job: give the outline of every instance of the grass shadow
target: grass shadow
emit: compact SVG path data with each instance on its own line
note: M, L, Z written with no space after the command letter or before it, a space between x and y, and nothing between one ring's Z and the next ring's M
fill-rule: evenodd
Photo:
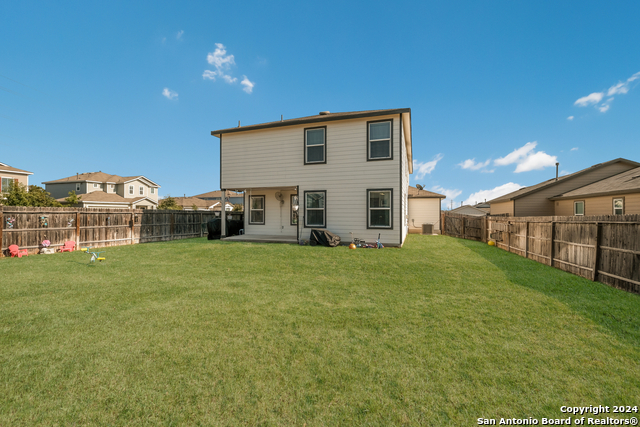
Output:
M517 285L539 292L564 304L569 307L575 312L591 320L600 326L603 330L636 347L640 347L640 295L634 294L614 288L599 282L593 282L589 280L488 245L484 243L468 240L458 239L460 244L483 258L501 270L507 279Z

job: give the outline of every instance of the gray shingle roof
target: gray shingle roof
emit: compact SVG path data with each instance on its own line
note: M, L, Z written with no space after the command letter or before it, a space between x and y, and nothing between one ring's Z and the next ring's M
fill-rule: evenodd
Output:
M565 193L552 198L552 200L580 197L627 193L640 192L640 167L638 167L602 180Z
M410 186L408 188L408 198L434 198L445 199L446 197L447 196L441 194L425 190L418 190L416 187Z

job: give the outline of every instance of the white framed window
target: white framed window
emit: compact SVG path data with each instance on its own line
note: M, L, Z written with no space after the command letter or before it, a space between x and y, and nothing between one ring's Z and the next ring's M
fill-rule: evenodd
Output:
M290 197L291 214L290 216L291 222L290 220L290 225L296 225L298 224L299 202L299 198L297 194L292 194Z
M98 188L99 187L98 183L93 183L93 188Z
M144 188L143 186L139 186L139 195L144 195Z
M0 193L4 192L8 192L15 179L13 178L7 178L3 177L1 178L0 189Z
M129 194L132 195L134 194L134 187L133 185L129 185Z
M326 126L323 127L309 128L304 129L305 136L304 164L326 164Z
M304 209L305 207L304 216L304 227L317 227L326 228L326 191L304 191Z
M392 133L392 122L388 120L381 121L367 122L367 160L387 160L393 158Z
M579 216L584 216L585 214L585 202L583 201L574 201L574 215Z
M156 188L152 187L150 189L150 194L155 194L155 189Z
M113 192L115 192L115 184L109 184L109 189Z
M77 192L80 191L81 187L81 184L80 183L76 183L76 190Z
M249 224L254 225L265 225L265 195L260 195L258 196L250 196L250 203Z
M371 189L367 191L367 198L368 202L367 206L368 210L368 221L367 228L383 228L392 229L393 222L392 217L392 201L393 189Z
M624 198L614 198L613 201L613 214L616 215L624 215Z

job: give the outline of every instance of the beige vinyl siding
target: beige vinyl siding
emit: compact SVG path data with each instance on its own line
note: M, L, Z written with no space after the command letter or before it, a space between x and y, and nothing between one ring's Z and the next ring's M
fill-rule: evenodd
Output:
M69 196L69 192L75 191L77 195L86 193L86 183L80 183L80 190L76 192L76 183L61 183L57 184L45 184L45 190L50 193L52 197L56 199L61 198L65 198Z
M434 198L411 198L408 203L409 209L409 229L422 230L422 224L434 224L434 230L440 230L440 199Z
M28 181L29 175L22 174L18 174L10 172L0 171L0 177L3 178L8 178L12 180L13 183L17 178L18 182L18 183L22 184L28 187Z
M375 117L375 121L389 118L393 123L393 160L367 161L367 119L340 120L327 122L326 146L327 164L304 165L304 125L227 134L222 135L222 173L221 188L240 191L262 187L280 188L300 186L300 218L301 238L309 239L310 228L304 228L304 191L326 191L326 221L328 230L339 235L346 242L351 241L349 232L354 232L355 237L371 241L376 240L380 232L382 243L400 245L402 194L400 183L399 146L399 115ZM393 229L367 229L367 189L386 189L393 188ZM266 195L267 208L274 196ZM254 194L264 194L261 190L252 190ZM273 234L263 226L264 234ZM257 229L246 230L247 234Z
M575 201L585 201L585 215L613 215L613 199L624 197L624 210L625 214L640 214L640 193L631 193L612 196L580 197L574 199L562 200L556 201L556 216L570 216L574 215L573 208Z
M295 239L297 229L295 225L290 225L290 204L291 194L295 194L295 190L261 189L256 191L251 190L247 192L245 210L245 234L262 235L277 235L290 236ZM265 224L249 224L250 212L250 196L264 196ZM282 192L284 203L282 206L275 196L277 191Z
M601 180L626 171L635 167L625 163L619 162L613 164L598 168L575 177L560 181L556 184L515 200L515 216L551 216L556 215L554 202L547 199Z
M506 201L508 202L494 203L490 203L490 215L508 214L512 216L514 215L514 205L513 201Z

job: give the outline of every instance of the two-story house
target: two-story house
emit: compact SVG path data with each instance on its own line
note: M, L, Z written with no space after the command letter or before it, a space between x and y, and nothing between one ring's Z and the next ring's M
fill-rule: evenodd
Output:
M220 138L220 181L222 189L245 193L244 236L235 236L231 239L250 239L294 242L300 239L309 239L311 228L325 229L340 236L343 241L350 242L352 236L372 243L380 237L381 244L392 246L402 246L408 231L408 176L412 173L411 114L410 108L339 113L322 112L318 115L261 124L211 131L212 135ZM222 236L227 235L223 227Z
M23 184L28 187L28 183L29 175L32 175L34 173L12 167L4 163L0 163L0 194L9 190L10 186L14 183L18 183Z
M160 186L144 176L134 176L124 177L104 173L100 171L80 174L56 180L44 182L46 191L59 201L64 202L72 190L79 196L80 200L76 207L93 208L155 209L158 204L158 190Z

